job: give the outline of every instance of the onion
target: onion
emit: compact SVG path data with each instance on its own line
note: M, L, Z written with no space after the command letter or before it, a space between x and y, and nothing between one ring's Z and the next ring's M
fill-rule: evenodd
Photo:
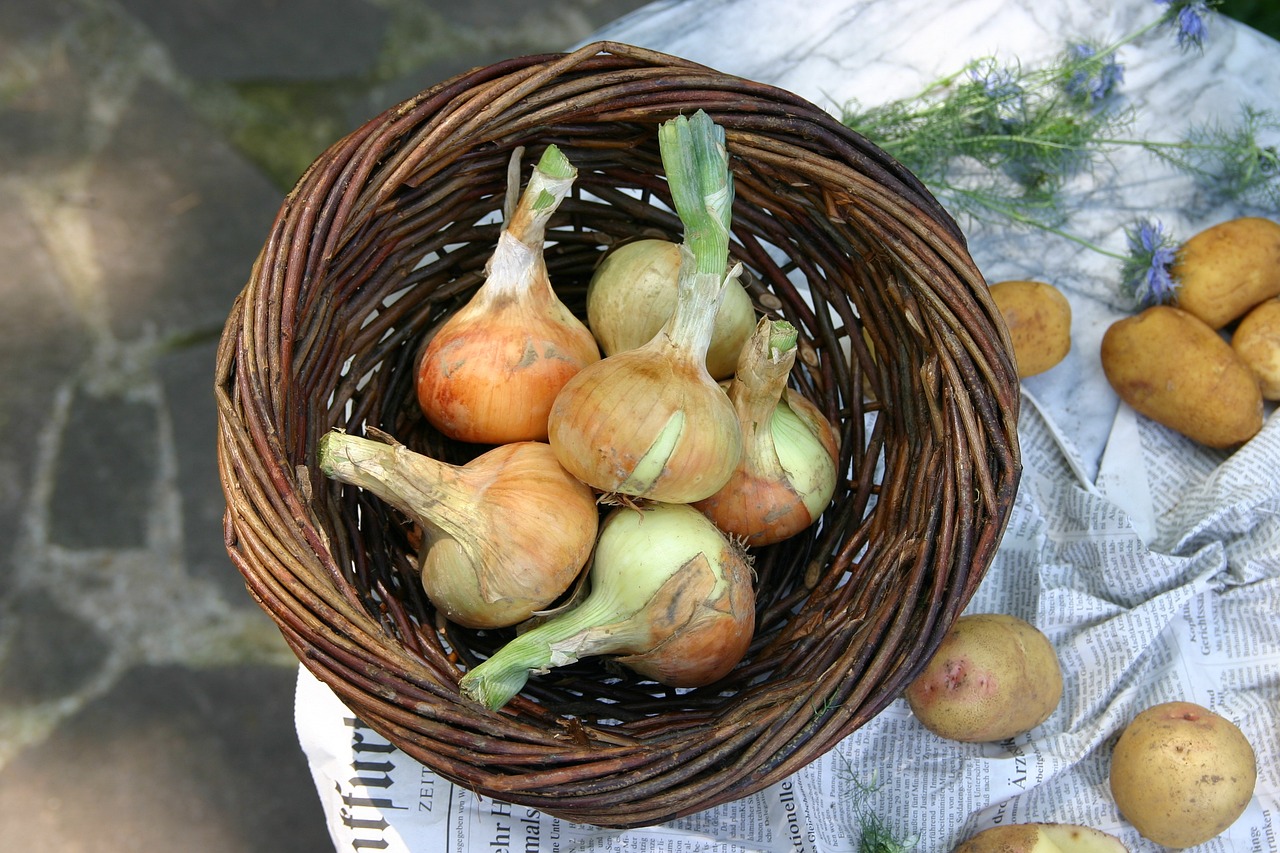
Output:
M659 333L641 347L612 355L586 367L566 383L550 410L548 439L559 460L571 473L599 490L673 503L687 503L710 496L727 481L741 453L741 435L731 403L704 367L716 312L727 281L736 278L738 267L726 274L729 229L733 192L723 131L701 110L691 118L678 117L659 127L660 149L675 206L685 227L676 308Z
M755 627L755 598L747 555L700 513L687 505L652 504L639 508L617 507L604 519L589 574L590 592L580 603L516 637L460 680L462 694L494 710L503 706L524 687L531 673L542 673L592 655L618 655L617 661L660 683L680 687L704 686L723 678L745 655Z
M677 294L680 259L679 245L670 241L651 238L624 244L611 251L596 269L588 287L586 299L587 323L605 356L641 346L659 332L673 311ZM755 311L750 298L739 280L733 279L727 284L717 313L706 358L707 371L715 380L727 379L734 373L740 352L755 327Z
M832 426L813 404L786 384L796 356L797 331L790 323L762 318L744 351L727 393L735 408L743 435L743 453L738 466L722 490L695 505L725 532L742 537L748 546L768 545L787 538L810 526L829 504L835 489L839 444Z
M464 441L493 444L547 439L547 416L554 399L568 379L601 356L592 334L554 294L542 253L547 222L571 188L577 172L555 145L548 146L503 230L487 266L486 279L468 303L451 316L430 339L418 361L417 400L431 424L447 436Z
M424 540L418 556L423 588L434 605L450 620L470 628L494 628L515 625L550 605L570 587L587 563L598 529L598 511L594 492L563 470L545 443L519 442L496 447L462 466L451 465L395 444L332 432L323 436L319 444L319 466L326 476L367 490L405 513L423 528Z

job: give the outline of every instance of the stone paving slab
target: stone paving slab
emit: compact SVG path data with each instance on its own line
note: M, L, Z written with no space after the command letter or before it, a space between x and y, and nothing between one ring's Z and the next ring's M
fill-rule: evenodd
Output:
M120 5L167 47L181 73L195 80L322 80L346 78L368 72L377 60L385 40L389 17L387 10L368 0L235 0L120 0Z
M223 550L212 381L217 336L289 185L324 145L390 106L452 74L507 56L564 49L610 20L644 4L638 0L270 0L5 0L0 3L0 423L6 439L0 443L0 850L312 853L330 848L315 792L292 726L296 659L249 595Z
M72 306L72 296L60 281L55 262L40 243L39 232L24 207L22 197L16 188L0 182L0 262L4 263L0 280L0 368L0 427L6 439L0 443L0 543L16 542L19 518L29 499L28 485L34 476L41 424L49 419L59 382L76 371L89 352L86 331ZM0 571L0 594L14 581L11 571ZM0 638L6 624L0 621Z
M198 671L175 665L132 669L106 693L69 718L41 748L25 751L0 772L0 849L55 853L127 853L131 851L196 851L206 853L314 853L332 848L309 774L298 756L292 721L292 680L271 667L239 666Z
M225 505L221 494L216 456L212 451L216 444L216 409L209 379L215 370L216 341L209 340L193 345L174 348L157 356L156 367L169 414L170 430L184 439L174 443L176 475L182 485L183 509L181 520L182 557L188 576L209 581L231 607L256 610L258 606L248 594L238 572L231 570L222 537L222 516Z
M106 300L114 335L127 340L149 332L162 339L196 329L220 327L247 278L249 267L273 220L282 195L266 178L193 114L183 100L156 81L142 79L122 112L115 133L97 155L85 189L93 204L88 216L91 238L97 246L112 248L100 255L100 285Z

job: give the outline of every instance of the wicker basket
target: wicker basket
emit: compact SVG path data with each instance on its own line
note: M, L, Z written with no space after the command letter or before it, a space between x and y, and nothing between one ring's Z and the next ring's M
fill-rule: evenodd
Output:
M651 51L604 42L569 54L518 58L471 71L408 100L331 146L290 192L227 324L218 354L219 460L227 504L225 543L248 588L305 664L369 725L442 776L480 793L577 822L624 828L661 822L754 793L805 766L881 711L924 664L978 585L998 545L1018 481L1017 385L1003 326L956 225L908 172L820 109L792 94ZM317 441L329 429L379 427L412 447L458 462L477 452L434 435L415 406L412 363L424 334L473 292L495 242L511 152L526 145L525 174L546 143L558 143L581 173L549 232L548 268L563 300L580 308L590 272L607 246L643 235L681 237L661 177L656 128L662 120L702 108L725 127L737 189L733 249L758 310L789 319L802 331L797 386L838 423L849 479L814 530L756 554L759 629L747 658L725 681L708 688L677 692L593 659L537 678L501 712L489 712L459 698L458 677L506 638L442 623L423 594L414 569L417 532L375 498L322 478L312 465Z

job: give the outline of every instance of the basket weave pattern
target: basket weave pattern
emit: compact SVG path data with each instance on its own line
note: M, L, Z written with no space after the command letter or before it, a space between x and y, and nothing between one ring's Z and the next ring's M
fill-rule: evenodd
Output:
M786 92L635 47L601 43L569 54L519 58L469 72L420 94L332 145L289 194L226 326L218 353L219 463L227 504L224 534L229 554L255 597L305 664L367 723L436 773L478 792L580 822L619 827L657 823L745 796L796 772L882 710L924 664L976 588L998 545L1018 481L1017 382L1002 324L954 223L908 172L815 106ZM526 145L524 177L546 143L557 143L580 172L549 233L548 268L561 299L580 309L591 270L607 246L646 235L680 239L680 222L671 211L657 147L658 123L703 108L725 129L736 186L733 253L758 309L788 319L802 332L798 386L839 428L846 481L817 527L756 554L758 629L749 655L725 681L696 691L675 691L593 659L538 677L501 712L489 712L459 698L457 679L508 635L464 630L437 618L414 571L419 533L377 499L322 478L314 466L316 442L328 429L378 427L414 448L459 463L477 451L435 435L415 407L413 364L424 335L473 293L496 241L511 152Z

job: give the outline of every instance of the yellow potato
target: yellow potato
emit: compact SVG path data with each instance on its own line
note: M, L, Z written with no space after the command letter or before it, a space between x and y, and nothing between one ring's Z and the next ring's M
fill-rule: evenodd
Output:
M1127 853L1127 848L1115 837L1095 829L1078 825L1037 823L1008 825L990 828L973 836L955 848L952 853Z
M1280 299L1273 298L1255 307L1241 320L1232 336L1231 344L1238 356L1247 364L1258 380L1264 398L1270 400L1280 400Z
M1244 217L1223 222L1205 229L1184 242L1170 271L1180 281L1175 304L1200 318L1212 328L1219 329L1265 300L1280 294L1280 224L1264 218Z
M1019 376L1024 378L1045 372L1063 360L1069 351L1071 343L1071 307L1065 296L1053 286L1039 281L1007 280L990 285L990 292L1008 327Z
M1107 379L1120 397L1138 412L1205 445L1222 449L1247 441L1262 428L1263 404L1257 380L1227 342L1200 320L1185 311L1171 306L1156 306L1116 322L1105 332L1101 344L1101 362Z
M1241 815L1252 798L1257 774L1255 753L1239 728L1223 717L1191 702L1170 702L1153 706L1138 714L1125 729L1115 747L1110 768L1110 788L1121 815L1145 837L1164 846L1180 848L1196 846L1222 833Z
M1062 693L1062 673L1056 653L1046 636L1027 622L1006 614L969 614L958 619L920 675L908 687L904 694L915 716L928 729L941 737L964 742L994 742L1020 735L1045 721L1057 707Z

